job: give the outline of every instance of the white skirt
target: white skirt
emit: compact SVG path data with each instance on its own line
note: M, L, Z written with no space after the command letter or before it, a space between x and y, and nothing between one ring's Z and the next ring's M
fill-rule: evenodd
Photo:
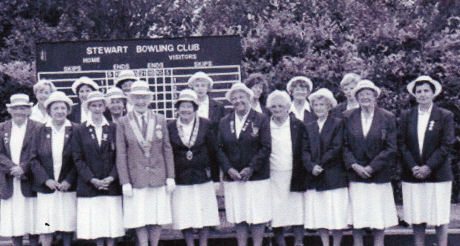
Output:
M172 195L172 216L173 228L179 230L190 228L201 228L205 227L216 226L220 224L217 201L213 182L206 182L208 183L189 185L177 185Z
M171 208L171 200L170 195L166 190L166 186L161 186L161 187L133 188L133 195L130 197L123 196L123 208L124 224L125 228L137 228L149 225L163 225L172 223Z
M353 228L358 229L362 228L383 229L397 225L398 221L396 207L394 200L391 183L374 183L354 182L350 182L349 189L350 199L351 203L352 219Z
M240 223L245 222L249 224L257 224L269 222L272 216L271 206L270 183L270 179L265 180L241 182L240 181L224 182L225 206L227 221L231 223Z
M271 223L272 227L282 227L296 225L303 225L304 223L303 219L304 209L304 192L291 192L290 187L292 174L292 170L285 171L271 170L270 173L271 193L272 201L272 221Z
M452 187L452 183L450 180L446 182L437 182L415 183L402 182L403 202L404 220L410 224L418 224L425 223L430 226L438 226L450 223L450 207Z
M124 235L122 208L122 200L121 196L99 196L95 197L77 197L77 238L80 239L114 238L120 237Z
M36 229L37 218L36 213L37 200L36 197L24 197L21 190L21 181L15 177L13 180L13 194L10 198L5 200L1 200L0 205L0 236L5 237L11 237L22 236L28 234L37 234Z
M319 229L338 230L347 229L351 221L351 212L349 204L349 193L348 188L339 188L325 191L308 190L305 194L305 216L304 218L305 228L310 229Z
M77 218L77 203L76 192L66 192L56 191L50 194L40 193L37 194L37 232L41 234L53 233L57 231L66 232L72 232L76 230Z

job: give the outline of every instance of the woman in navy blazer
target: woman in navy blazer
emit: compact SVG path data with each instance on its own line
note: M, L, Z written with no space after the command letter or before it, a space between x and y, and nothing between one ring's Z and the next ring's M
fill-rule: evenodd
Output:
M77 95L79 103L73 105L71 112L68 117L70 121L79 124L86 121L90 114L87 108L84 107L84 104L87 99L88 94L92 91L96 91L100 88L97 83L91 79L85 76L83 76L76 80L72 85L72 90L75 95Z
M74 129L78 126L73 124L66 118L71 109L72 101L62 91L56 91L51 94L44 104L50 119L34 133L31 151L31 161L30 163L34 179L34 188L37 192L37 232L42 234L41 242L45 246L50 246L53 238L53 233L62 232L63 246L70 246L73 234L76 229L76 194L75 190L76 184L76 169L73 162L71 140Z
M225 204L227 219L230 223L236 224L237 241L239 246L247 246L248 226L251 225L254 245L261 246L263 238L265 224L271 220L269 168L269 159L271 148L271 137L268 117L251 109L250 102L253 92L242 83L235 83L227 93L226 98L233 104L235 113L229 114L220 121L218 133L218 159L224 175Z
M298 246L303 245L304 229L304 220L303 216L304 212L304 198L306 171L304 167L304 160L307 153L306 148L306 136L304 123L288 113L291 106L291 100L289 95L284 91L275 90L267 96L267 107L271 112L270 128L272 149L270 156L270 174L272 205L272 225L277 245L283 246L287 245L284 236L286 227L292 226L295 239L294 245Z
M173 228L182 230L187 246L194 246L193 229L199 229L200 245L207 245L207 240L209 232L209 227L216 226L220 223L216 196L213 183L211 179L211 165L217 165L216 158L216 150L214 133L212 127L211 122L206 119L197 116L196 111L198 108L197 95L193 90L185 89L180 94L176 104L178 114L178 118L174 121L169 123L168 128L170 136L170 140L174 155L176 188L172 194L172 208Z
M418 105L409 110L402 113L400 125L401 143L401 150L403 158L403 171L402 182L404 217L405 222L413 225L414 233L414 243L418 246L425 245L424 239L426 226L435 226L438 239L438 245L447 246L447 231L450 218L450 206L452 183L453 176L450 161L450 149L454 141L454 122L452 113L435 105L432 100L441 93L442 88L440 83L428 76L421 76L408 84L407 89L410 94L415 97Z
M310 122L306 125L308 140L307 144L308 154L306 160L306 167L308 171L308 189L305 195L305 228L319 231L323 245L326 246L330 245L329 236L329 230L332 231L334 246L340 246L342 237L342 231L348 228L349 216L349 197L348 185L346 177L346 172L342 157L343 139L343 124L342 120L329 115L331 109L337 105L337 102L330 90L322 88L310 95L309 100L311 102L312 108L318 120Z
M354 109L359 107L359 105L355 97L353 97L352 92L353 90L361 79L361 78L358 74L352 73L346 73L340 83L340 89L342 92L346 97L346 101L340 103L332 109L331 114L332 115L336 117L343 117L343 112L347 111L348 110Z
M90 118L79 126L75 131L72 140L73 156L78 175L77 182L77 238L91 240L96 240L97 245L103 245L105 240L108 245L114 245L115 239L124 235L122 208L121 187L119 183L117 169L115 163L115 155L116 129L114 124L109 122L104 118L103 113L106 108L105 103L105 99L102 93L98 91L90 92L85 103L91 113Z
M348 177L350 181L349 188L352 214L354 246L363 246L363 228L369 228L374 229L374 246L384 246L384 229L398 224L397 216L391 183L391 168L394 164L397 150L395 116L391 113L378 107L376 102L381 90L368 80L361 80L353 91L353 95L357 98L360 108L348 111L344 115L344 151L343 156L348 172Z

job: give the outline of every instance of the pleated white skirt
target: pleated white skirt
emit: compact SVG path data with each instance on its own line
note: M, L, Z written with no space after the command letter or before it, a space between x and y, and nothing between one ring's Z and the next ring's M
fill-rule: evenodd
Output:
M21 190L21 181L15 177L13 180L13 194L10 198L5 200L1 200L0 205L0 236L5 237L11 237L22 236L28 234L37 234L36 228L37 220L36 212L37 204L37 197L24 197Z
M172 223L171 208L171 199L170 195L166 190L166 186L159 187L155 187L137 188L133 188L133 195L130 197L123 196L123 208L124 228L136 228L143 227L147 225L163 225Z
M205 227L216 226L220 224L217 201L213 182L207 182L202 184L186 185L177 185L172 195L172 214L173 228L179 230L190 228L201 228Z
M122 200L121 196L99 196L95 197L77 197L77 238L80 239L114 238L120 237L125 234L123 225L122 204Z
M65 232L72 232L76 230L77 220L76 222L77 214L77 203L76 192L66 192L56 191L50 194L40 193L37 194L37 232L41 234L53 233L58 231Z
M303 217L304 213L304 192L291 192L290 187L292 174L292 170L285 171L271 170L270 173L271 193L272 201L272 221L271 223L272 227L282 227L296 225L303 225L304 223Z
M394 226L398 224L397 213L391 183L384 183L380 184L374 183L354 182L350 182L349 189L353 228L360 229L360 228L383 229Z
M404 220L410 224L418 224L425 223L430 226L438 226L450 223L450 205L452 189L452 184L451 180L446 182L436 182L416 183L402 182L403 202Z
M305 216L304 218L305 228L310 229L323 229L336 230L347 229L351 223L351 211L349 203L349 193L348 188L339 188L325 191L308 190L305 194Z
M245 222L249 224L257 224L269 222L272 217L270 186L270 179L263 180L242 182L238 181L228 182L224 182L225 205L227 221L231 223L240 223Z

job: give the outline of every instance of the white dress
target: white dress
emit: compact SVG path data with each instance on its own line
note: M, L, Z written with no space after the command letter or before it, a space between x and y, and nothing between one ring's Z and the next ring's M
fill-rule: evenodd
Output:
M418 183L402 182L403 203L404 219L408 224L418 224L425 223L429 226L438 226L450 223L450 213L452 186L452 181L446 181L444 182L428 182ZM425 133L428 126L432 108L432 105L427 112L418 111L417 130L420 153L422 153L424 142Z
M11 237L22 236L26 234L36 234L36 226L37 222L36 211L36 205L37 199L34 197L24 197L21 190L21 181L17 178L13 178L13 195L8 199L0 201L0 236L5 237ZM20 127L13 123L11 133L9 140L10 142L11 158L14 164L18 164L20 161L21 151L26 130L27 121Z
M37 218L38 222L37 227L37 232L41 234L53 233L58 231L65 232L72 232L76 230L77 205L76 192L69 192L55 191L52 193L37 193ZM64 126L57 130L53 127L49 120L46 124L47 127L51 127L52 131L51 137L52 145L52 150L54 173L54 175L56 182L59 177L62 165L62 156L65 138L65 127L71 126L70 121L66 121Z
M289 117L284 124L278 127L272 120L270 124L271 129L272 147L272 151L270 157L270 176L272 204L272 227L282 227L296 225L303 225L304 203L304 192L291 192L290 188L292 173L293 154L290 127Z
M122 195L118 196L106 196L84 197L77 197L77 238L82 239L113 238L122 237L125 233L123 223L122 200ZM102 136L102 127L96 127L92 122L91 118L88 118L86 125L93 125L99 145L101 144ZM104 117L102 125L109 124Z

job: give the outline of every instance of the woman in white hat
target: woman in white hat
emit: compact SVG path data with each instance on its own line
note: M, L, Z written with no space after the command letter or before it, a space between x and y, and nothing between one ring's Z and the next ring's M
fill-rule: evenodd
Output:
M90 92L99 90L99 87L97 83L91 79L85 76L83 76L76 80L72 85L72 90L74 94L78 96L79 103L74 105L69 116L69 120L78 124L87 121L90 115L90 113L87 108L84 107L87 97Z
M267 85L268 87L265 77L260 73L254 73L250 75L249 75L247 79L244 82L248 88L249 88L253 91L253 95L254 95L251 101L251 105L254 110L260 113L268 114L269 113L268 109L264 106L266 97Z
M132 84L128 99L133 106L133 110L119 120L117 124L117 156L116 161L123 192L124 227L128 229L135 229L140 246L147 246L150 240L151 246L157 246L160 238L161 226L172 223L171 213L170 194L175 189L174 170L174 159L165 117L148 109L149 105L153 99L153 94L149 89L149 84L144 81L137 81Z
M384 229L397 225L398 221L391 183L392 170L391 166L395 165L395 158L397 150L396 136L397 134L395 117L392 113L378 107L377 100L381 90L368 80L361 80L351 94L356 97L360 107L344 113L344 152L343 156L350 182L349 187L349 192L351 204L354 246L363 246L363 238L364 228L371 228L374 233L374 246L384 246Z
M34 133L31 152L31 169L33 173L34 183L34 190L37 191L37 232L41 234L41 241L44 246L51 246L54 232L61 232L64 246L70 246L73 234L76 229L76 212L77 208L76 195L76 169L72 157L72 149L71 140L75 126L66 118L70 111L73 102L63 92L55 91L48 98L44 104L50 119Z
M117 168L115 164L115 148L116 128L114 124L107 121L103 115L106 108L106 102L103 94L98 91L93 91L88 94L85 104L90 113L89 119L74 130L72 142L73 156L77 172L77 239L94 240L98 246L104 245L104 241L110 246L114 245L115 239L124 235L122 207L121 187L118 180L118 175Z
M49 118L45 105L45 101L47 100L51 93L52 93L57 90L56 89L54 85L51 81L47 80L39 80L33 87L33 91L35 96L37 100L37 104L32 107L31 116L30 114L30 119L41 123L45 123L47 122Z
M177 185L172 195L172 209L173 229L182 230L187 246L194 246L194 241L193 230L198 228L201 246L207 245L207 240L209 232L209 227L220 225L216 195L211 177L211 165L217 165L216 154L216 144L211 122L209 120L199 117L196 113L198 107L197 94L192 90L186 89L181 92L175 105L178 113L178 117L175 121L168 123L171 145L174 153L175 175L175 180Z
M107 114L107 120L109 121L118 122L119 119L126 114L127 97L124 95L122 90L117 87L113 87L109 89L108 89L106 93L107 106L109 110L109 114Z
M253 110L250 104L253 92L242 83L235 83L226 94L226 98L234 106L234 113L228 114L220 121L218 133L218 159L224 174L225 207L227 219L230 223L235 224L238 244L240 246L247 245L249 226L252 233L254 246L262 246L265 224L271 220L270 175L269 159L271 148L270 126L268 117Z
M357 83L361 80L361 76L357 74L353 73L346 73L340 83L340 89L342 92L346 97L346 101L340 103L332 110L331 114L337 116L342 117L342 113L347 110L356 109L354 108L359 108L359 105L356 99L352 94L353 89L356 87Z
M6 104L7 110L12 118L0 125L0 182L1 186L0 193L0 236L5 237L12 237L13 245L17 246L22 245L23 236L29 233L29 241L32 246L38 245L38 239L36 227L36 192L32 190L33 181L29 163L31 143L31 135L39 128L40 123L28 119L30 115L32 104L29 100L29 95L21 94L15 94L10 97L10 104Z
M121 89L125 95L128 95L131 89L132 84L136 81L138 80L136 76L132 70L122 70L124 71L120 71L119 75L117 77L114 82L115 86Z
M421 76L407 85L407 90L417 100L417 106L402 113L400 123L400 132L402 140L401 150L403 158L402 192L403 196L404 220L413 226L415 245L420 246L425 245L425 230L427 226L435 227L439 246L447 246L447 232L450 219L450 205L453 175L449 157L451 147L454 141L454 118L451 112L437 106L432 100L441 93L442 87L440 83L428 76Z
M338 104L332 92L324 87L309 95L309 101L318 120L310 122L305 126L308 137L307 150L308 148L306 166L308 173L306 178L308 190L305 194L305 228L319 231L323 246L330 246L329 231L332 231L333 241L333 246L340 246L342 237L343 230L348 228L348 224L350 217L348 188L348 184L346 176L346 171L342 156L343 140L343 124L342 120L331 116L330 111Z
M293 113L296 118L300 120L306 124L311 121L315 120L315 117L311 110L310 104L307 99L313 89L313 85L312 81L308 78L304 76L296 76L289 80L286 90L291 96L293 100L292 105L289 112Z
M304 230L304 196L306 171L304 167L304 157L307 153L304 147L306 144L306 136L304 123L288 113L291 106L291 100L289 95L284 91L275 90L267 96L267 107L271 112L270 128L271 138L271 152L269 160L270 166L270 175L272 203L272 218L271 225L273 229L277 245L284 246L286 245L284 234L287 227L292 227L295 239L294 245L299 246L303 245Z

